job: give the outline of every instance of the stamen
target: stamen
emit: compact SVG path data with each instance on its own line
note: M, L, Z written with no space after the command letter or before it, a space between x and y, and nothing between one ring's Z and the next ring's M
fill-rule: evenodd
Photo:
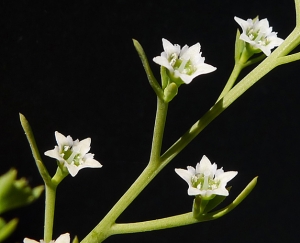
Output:
M76 153L72 152L72 153L66 161L70 164L72 164L73 161L75 156L76 156Z
M184 69L188 61L189 60L182 59L182 62L179 68L178 67L178 71L182 73L182 72Z
M171 56L170 65L173 67L175 64L178 58L178 55L175 53L174 52Z
M255 39L255 41L258 41L262 39L263 33L261 32L260 31Z
M209 176L204 175L204 179L202 189L207 190L209 185L208 182Z

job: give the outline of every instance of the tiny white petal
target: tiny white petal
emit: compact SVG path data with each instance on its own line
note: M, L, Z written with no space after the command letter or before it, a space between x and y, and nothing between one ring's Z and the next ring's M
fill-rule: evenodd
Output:
M174 71L172 66L170 64L167 58L160 56L156 56L158 57L154 57L153 60L156 63L167 68L168 70L173 71Z
M70 237L69 233L66 233L61 235L55 240L51 240L50 243L70 243ZM40 240L40 242L27 238L24 238L23 242L26 243L44 243L44 240Z
M71 146L73 145L73 141L71 137L69 136L66 137L62 134L56 131L55 133L55 137L58 145L66 145Z
M197 195L201 195L202 191L201 193L201 190L198 189L193 187L189 187L188 190L188 195L192 196Z
M220 174L215 178L218 179L223 183L227 184L227 182L233 179L238 173L237 171L227 171L229 172L225 172L221 174Z
M192 175L190 171L182 169L175 169L175 172L183 179L189 184L190 184Z
M66 233L61 235L56 239L55 243L70 243L70 234L68 233Z
M39 242L28 238L24 238L23 242L26 243L39 243Z
M192 174L190 175L194 175L195 173L195 168L191 166L187 166L188 171Z
M70 174L72 177L76 176L80 169L81 169L80 166L77 166L73 164L70 164L66 162L65 164L64 162L64 164L68 170Z
M180 46L177 44L174 45L166 39L163 38L162 41L164 50L167 55L168 58L170 54L175 53L179 54L180 50Z

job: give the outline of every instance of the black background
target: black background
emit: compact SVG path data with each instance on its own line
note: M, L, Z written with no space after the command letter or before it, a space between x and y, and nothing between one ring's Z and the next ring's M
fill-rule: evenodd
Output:
M33 187L42 183L35 165L26 139L19 122L18 113L23 113L31 124L41 153L54 147L55 143L54 134L56 130L75 139L93 138L91 151L103 165L103 169L83 169L75 178L67 177L59 187L55 217L54 238L67 231L81 239L93 228L136 178L148 162L156 104L155 95L148 84L143 68L132 44L132 38L138 39L147 54L154 73L159 79L159 67L151 59L162 51L161 38L166 38L173 43L192 45L199 41L207 63L217 67L217 71L197 78L189 85L181 86L177 97L171 102L166 126L163 150L167 148L210 108L221 91L232 69L235 33L238 26L232 17L253 18L258 15L262 18L267 17L279 37L285 38L295 26L294 4L292 0L282 2L269 0L235 1L214 0L156 1L127 1L121 0L99 1L1 1L1 21L0 66L1 70L0 91L1 174L13 167L17 168L19 176L25 176ZM110 237L104 242L181 242L185 241L210 242L297 242L299 213L297 198L299 191L299 101L299 62L277 68L256 84L214 121L178 156L167 166L120 217L117 222L133 222L165 217L190 211L193 199L186 194L187 184L175 174L174 169L196 164L204 154L226 170L237 170L240 174L229 184L234 187L224 205L234 199L253 177L259 176L258 185L246 200L231 213L216 221L160 231ZM7 220L13 217L19 217L20 221L17 231L7 242L21 242L25 236L36 239L43 238L43 213L44 195L38 201L28 207L16 210L4 215ZM44 162L51 173L55 172L56 162L44 156ZM252 67L242 71L241 77L250 71Z

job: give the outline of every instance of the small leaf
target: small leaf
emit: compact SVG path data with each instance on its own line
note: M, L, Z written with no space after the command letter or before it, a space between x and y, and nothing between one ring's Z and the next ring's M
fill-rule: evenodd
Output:
M203 212L204 214L208 212L209 212L215 208L226 199L227 196L216 195L213 199L209 201L208 205L206 205L206 207ZM229 191L230 191L231 187L227 187L229 188L225 188Z
M258 176L252 179L252 180L244 189L236 198L234 201L227 206L219 210L209 213L208 213L202 217L202 220L211 220L219 218L225 215L231 211L243 201L250 193L254 188L256 185Z
M138 41L134 39L133 38L133 43L138 53L144 67L144 69L147 75L150 85L153 89L157 96L161 99L163 99L163 92L161 88L153 74L152 70L151 69L145 53L142 47Z
M18 219L17 218L13 219L7 223L6 223L4 219L0 218L0 242L2 242L11 235L16 228L16 227L18 223Z
M175 83L171 83L165 88L164 93L164 101L168 103L169 102L176 96L178 92L178 88L176 84Z
M242 53L245 46L245 42L244 41L240 39L240 32L238 28L237 30L235 44L235 62L237 63L240 59Z
M76 236L75 236L72 242L73 243L79 243L78 237Z
M34 201L40 196L44 189L44 186L38 186L32 189L28 184L27 179L23 178L17 180L17 171L14 169L12 169L0 177L0 214L9 210L29 204Z

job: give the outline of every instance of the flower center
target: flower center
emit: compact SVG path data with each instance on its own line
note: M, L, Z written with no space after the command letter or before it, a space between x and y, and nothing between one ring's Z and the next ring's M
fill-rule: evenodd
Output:
M260 30L256 31L252 28L247 31L247 33L248 37L252 40L256 42L260 45L262 45L266 46L268 43L267 39L264 34L263 32L259 31Z
M183 59L179 59L177 54L175 53L173 53L169 62L171 66L175 69L176 69L181 73L189 75L193 74L195 71L195 69L191 61L189 60Z
M192 186L200 190L214 190L218 188L220 183L220 181L217 181L212 178L209 174L210 173L203 173L197 174L193 176L191 180L192 184Z
M64 146L63 147L63 151L62 149L61 155L66 162L67 160L67 163L71 164L75 164L76 166L80 165L80 162L81 158L80 153L75 153L77 152L72 151L72 147L71 147L67 145L66 145Z

